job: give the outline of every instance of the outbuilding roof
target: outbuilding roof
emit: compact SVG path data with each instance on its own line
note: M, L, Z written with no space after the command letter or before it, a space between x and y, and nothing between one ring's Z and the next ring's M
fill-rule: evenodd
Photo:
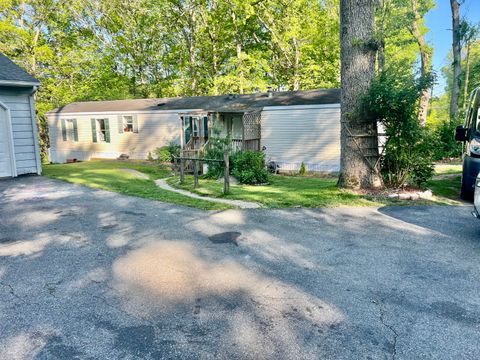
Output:
M335 104L340 103L340 89L320 89L316 90L275 92L269 98L268 93L259 93L240 95L230 95L208 96L164 98L125 100L103 101L75 102L53 110L48 113L96 113L118 111L151 111L174 110L200 110L216 112L244 112L253 109L257 109L270 106L312 105L325 104Z
M33 86L41 84L39 81L13 62L11 60L1 53L0 54L0 85L17 86Z

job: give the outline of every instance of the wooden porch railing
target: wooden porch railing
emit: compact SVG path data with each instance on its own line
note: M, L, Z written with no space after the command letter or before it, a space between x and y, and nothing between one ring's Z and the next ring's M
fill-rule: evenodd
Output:
M247 140L237 139L233 139L231 140L232 146L232 150L233 152L249 150L254 151L259 151L260 149L260 139L253 139Z

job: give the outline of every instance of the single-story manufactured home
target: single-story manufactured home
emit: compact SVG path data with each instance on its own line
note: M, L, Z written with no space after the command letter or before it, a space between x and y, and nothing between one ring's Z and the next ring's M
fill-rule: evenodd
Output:
M39 81L15 64L0 52L0 177L13 177L24 174L41 174L42 169L41 164L38 140L38 134L35 116L34 95L39 85Z
M86 160L93 158L117 158L123 154L132 159L146 159L149 152L173 142L180 144L184 150L198 150L208 145L214 125L229 134L234 150L262 150L266 152L266 158L277 162L283 170L298 170L302 162L312 171L335 171L339 170L340 144L340 91L336 89L258 93L243 95L231 95L108 101L76 102L47 112L50 137L50 158L52 162L63 163L69 159Z

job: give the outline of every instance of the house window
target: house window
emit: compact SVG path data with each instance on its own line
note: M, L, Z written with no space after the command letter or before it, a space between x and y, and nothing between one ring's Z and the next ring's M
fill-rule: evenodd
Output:
M67 131L67 140L68 140L72 141L74 138L74 134L73 121L72 119L68 119L66 123Z
M61 122L62 131L62 135L63 141L78 141L78 135L77 120L75 119L62 119Z
M188 144L190 141L191 135L190 122L190 118L189 116L185 116L184 118L183 116L184 126L185 144Z
M192 118L193 126L193 137L197 138L199 135L199 119L198 117L194 117Z
M104 142L106 141L106 126L105 119L97 119L97 137L99 141Z
M92 141L95 142L105 142L109 143L110 141L110 136L109 119L105 118L106 119L91 119L92 135Z
M119 134L128 133L138 133L138 122L136 116L137 115L122 115L124 116L119 116L117 121L118 127L118 132Z
M126 132L133 132L134 128L133 127L133 116L123 116L123 131Z

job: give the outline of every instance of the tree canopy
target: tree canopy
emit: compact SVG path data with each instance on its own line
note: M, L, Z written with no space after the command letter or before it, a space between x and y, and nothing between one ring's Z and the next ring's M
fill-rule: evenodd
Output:
M63 105L72 101L237 93L265 91L268 86L278 89L289 90L340 87L339 0L68 0L0 0L0 50L42 81L37 101L40 114L53 107ZM385 59L388 64L400 66L408 72L413 71L418 55L418 46L409 29L412 19L410 0L382 0L382 7L377 9L378 32L385 44ZM421 17L431 6L431 0L418 0Z

